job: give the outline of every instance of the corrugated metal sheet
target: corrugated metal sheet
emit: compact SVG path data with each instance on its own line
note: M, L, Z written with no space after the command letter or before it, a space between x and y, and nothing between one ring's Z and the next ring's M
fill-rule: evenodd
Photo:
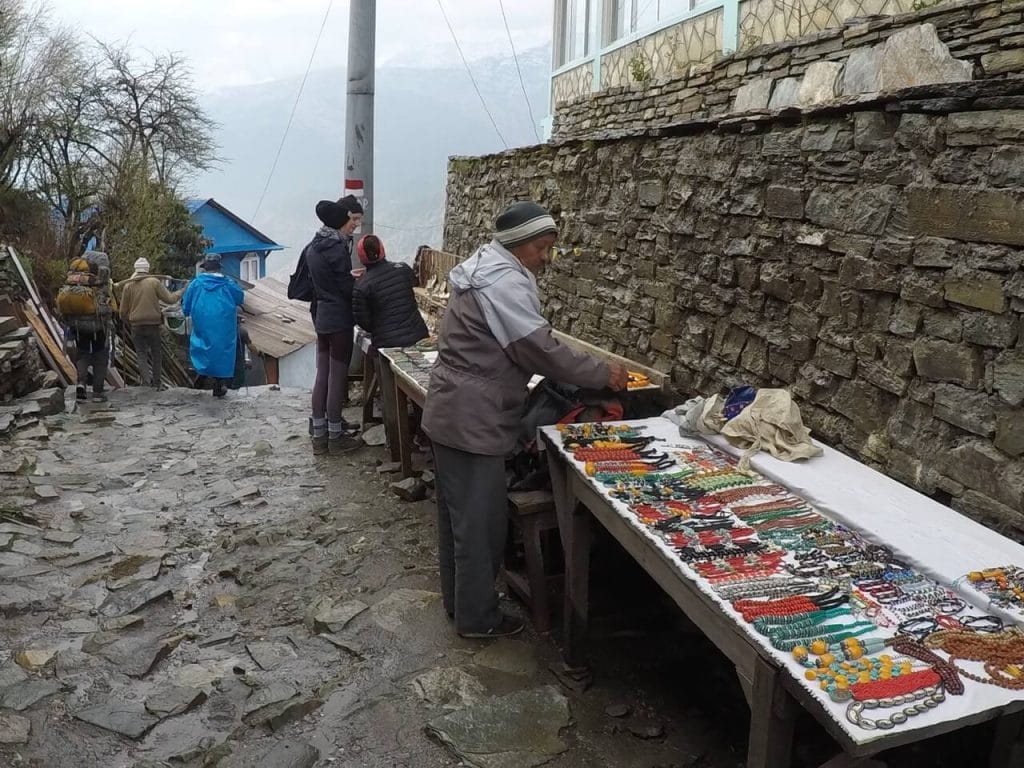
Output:
M249 334L251 344L254 349L271 357L280 359L317 340L309 311L308 303L289 300L287 296L287 286L275 278L269 277L260 280L250 289L245 292L242 323Z

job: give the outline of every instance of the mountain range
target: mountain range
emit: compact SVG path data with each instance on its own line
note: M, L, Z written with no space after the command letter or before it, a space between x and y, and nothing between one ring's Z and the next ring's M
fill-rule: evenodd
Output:
M310 72L282 148L281 141L302 78L296 77L249 86L224 88L202 96L207 115L220 124L216 137L223 160L218 167L194 180L189 194L196 197L212 197L287 249L271 255L267 273L291 271L300 250L319 226L313 212L316 201L342 195L346 88L345 69L330 69ZM413 67L388 64L377 69L375 104L375 230L384 242L390 258L410 261L420 243L441 247L447 160L450 155L480 155L505 149L464 68L455 63ZM509 147L522 146L538 142L511 52L472 61L470 66L484 100ZM547 46L519 53L519 63L534 117L539 121L547 114L550 52ZM254 216L279 146L281 154L258 213Z

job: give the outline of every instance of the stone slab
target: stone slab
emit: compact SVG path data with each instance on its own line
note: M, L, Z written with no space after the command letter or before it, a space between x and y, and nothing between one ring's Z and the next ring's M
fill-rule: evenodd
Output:
M206 692L200 689L178 686L167 686L145 700L145 709L150 713L162 719L182 714L203 703L207 697Z
M31 721L27 718L12 713L0 712L0 744L23 744L28 742L31 729Z
M477 678L465 670L457 668L438 668L427 671L413 679L410 686L419 697L428 703L448 708L461 708L477 702L482 699L486 692L485 687Z
M0 694L0 707L17 711L22 711L32 706L38 702L58 692L61 688L60 684L55 681L47 679L32 679L9 687Z
M908 216L909 229L914 234L963 240L1024 246L1024 205L1013 195L997 190L984 190L947 186L935 187L913 186L907 188Z
M172 649L171 644L163 639L144 638L126 638L106 645L99 651L99 655L111 662L122 673L132 677L141 678L147 675L158 662L168 656Z
M375 622L384 629L391 632L398 632L402 627L405 621L405 617L411 613L420 611L441 598L439 593L404 588L396 590L376 604L371 609Z
M774 81L772 78L759 78L748 82L738 88L732 107L732 111L738 113L768 109Z
M77 532L51 530L47 530L43 535L43 540L60 544L72 544L80 538L82 534Z
M843 64L838 62L818 61L809 65L804 75L799 91L798 98L800 105L806 107L830 102L835 100L839 92L838 80L843 68Z
M955 59L950 55L948 46L939 39L934 25L926 23L901 30L890 37L878 49L878 84L880 90L886 91L931 84L970 81L973 76L973 63Z
M340 632L357 616L370 607L359 600L353 600L321 610L314 617L314 631L336 633Z
M1 583L0 588L0 614L8 618L17 615L44 609L46 604L46 595L35 589L30 589L11 583Z
M298 658L293 646L285 643L259 641L247 644L246 648L255 663L266 672L276 669L286 662Z
M127 737L137 741L159 722L159 718L146 712L142 702L120 699L115 699L74 712L72 716L82 721Z
M274 683L255 691L246 699L243 709L244 716L256 715L261 710L270 706L288 701L297 696L299 692L290 685L283 683Z
M474 655L473 662L476 666L497 670L512 675L524 677L531 677L536 673L538 666L538 660L535 648L532 644L511 640L499 640L492 643Z
M553 686L521 691L506 696L490 699L428 722L427 732L443 743L460 759L479 768L531 768L548 762L569 748L560 735L561 729L568 726L570 715L568 700Z
M768 106L770 110L775 110L798 106L800 102L799 97L802 80L797 77L789 77L777 80Z
M859 48L852 51L845 64L841 89L842 94L846 96L854 96L865 93L873 93L879 91L878 76L878 52L873 48Z
M160 584L154 585L146 583L134 588L109 595L100 608L100 613L107 617L115 617L134 613L156 602L173 596L173 591L169 586Z

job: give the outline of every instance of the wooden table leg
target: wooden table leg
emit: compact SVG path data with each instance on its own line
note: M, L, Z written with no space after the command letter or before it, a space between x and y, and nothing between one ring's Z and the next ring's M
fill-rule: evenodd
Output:
M1024 731L1024 711L1009 715L1005 715L997 719L994 726L994 736L988 762L988 768L1010 768L1021 763L1012 761L1018 752L1024 753L1024 744L1019 743Z
M373 415L373 406L374 396L379 387L379 377L378 370L380 363L375 354L373 358L369 357L364 358L363 394L362 417L362 423L364 431L372 423L376 421Z
M382 393L382 407L385 429L388 439L391 458L391 462L398 462L400 458L396 411L397 411L396 399L393 394L396 390L395 376L387 359L379 358L379 371L380 385Z
M564 607L562 649L564 662L568 668L579 668L585 665L584 645L588 622L589 594L589 562L591 538L590 513L578 503L572 490L567 468L554 451L547 450L548 460L560 537L563 546L565 566L564 583Z
M408 412L408 396L401 386L396 376L394 384L395 418L397 439L403 479L413 476L411 456L411 446L412 436L410 428Z
M780 681L781 671L759 656L755 663L750 695L751 717L748 749L747 768L791 768L793 736L796 713L795 703L783 688Z

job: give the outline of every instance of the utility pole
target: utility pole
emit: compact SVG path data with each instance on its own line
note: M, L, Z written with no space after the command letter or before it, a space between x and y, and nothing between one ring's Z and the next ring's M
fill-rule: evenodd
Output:
M361 233L373 232L374 104L375 76L375 18L376 0L350 0L350 11L347 80L345 161L345 194L352 194L361 200L364 211ZM352 259L354 268L362 267L353 248Z

